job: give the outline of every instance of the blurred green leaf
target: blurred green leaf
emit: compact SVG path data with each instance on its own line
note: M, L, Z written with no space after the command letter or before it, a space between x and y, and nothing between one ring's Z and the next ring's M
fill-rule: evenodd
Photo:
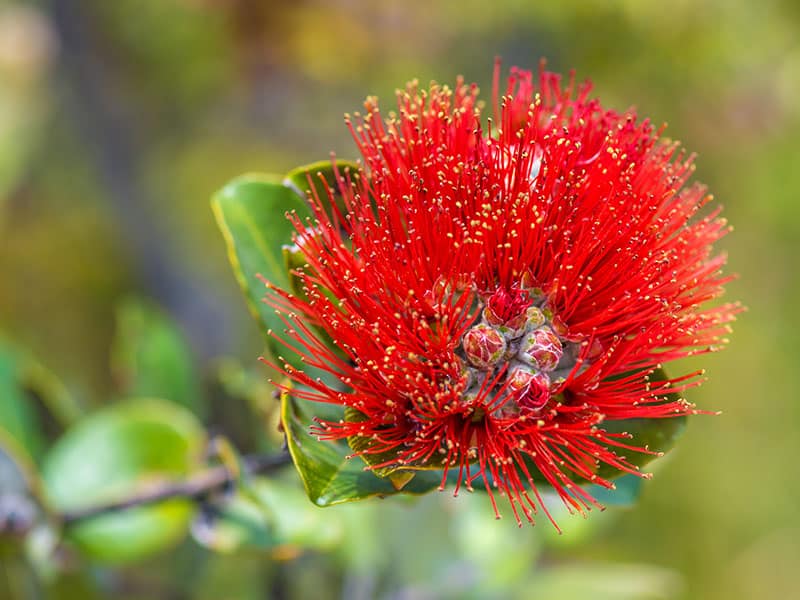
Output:
M46 439L46 433L42 417L55 422L58 428L63 427L75 420L80 411L77 405L61 382L51 373L27 354L0 339L0 427L6 430L33 458L38 459L43 451ZM40 415L39 411L46 413Z
M320 511L305 500L302 492L297 487L275 479L259 478L249 484L222 509L221 514L208 520L199 527L193 526L194 538L205 546L220 552L229 552L248 549L267 550L276 558L292 557L306 549L325 550L334 547L344 533L340 521Z
M313 549L322 550L332 548L339 540L343 532L341 524L337 519L331 519L329 515L320 511L305 501L303 493L296 485L291 485L276 479L260 478L248 486L247 492L249 497L260 505L271 521L276 544L284 546L296 546L303 549Z
M229 553L244 550L264 550L272 548L274 542L271 529L263 510L249 499L237 494L218 513L212 509L201 510L192 522L191 531L193 539L199 544L216 552Z
M210 394L214 401L211 405L211 421L217 431L224 431L227 436L236 441L237 448L243 452L276 450L284 440L278 429L280 407L274 394L274 385L267 379L269 371L258 363L247 369L236 359L229 357L219 357L208 366Z
M282 332L286 326L274 309L262 301L266 291L264 284L258 276L262 276L277 286L288 289L289 281L282 254L282 245L290 243L295 229L285 215L289 211L295 211L301 218L310 214L305 202L292 190L281 183L280 178L257 174L249 174L234 180L213 196L212 205L217 222L226 241L230 261L239 284L246 298L251 311L265 333L271 330ZM299 357L267 335L267 343L274 354L283 356L290 362L299 366Z
M53 446L45 457L42 473L49 500L58 512L75 511L126 498L152 486L183 478L199 464L205 443L205 433L195 416L185 409L165 400L149 399L136 399L108 407L84 419ZM91 557L117 563L133 561L168 547L182 538L187 530L194 506L190 500L176 499L149 506L131 508L86 519L67 526L66 536Z
M202 417L207 412L190 348L177 326L160 310L144 301L129 300L122 303L117 310L117 330L112 349L112 370L124 395L128 397L157 397L167 399L188 408Z
M345 216L347 212L340 189L340 183L346 185L349 177L351 181L357 181L359 174L359 167L357 163L350 161L336 160L335 164L331 161L321 161L295 168L286 175L283 183L291 188L303 198L308 198L313 186L313 194L322 201L323 206L328 207L330 202L329 189L332 194L333 199L340 215ZM329 215L334 216L330 210Z
M521 531L512 515L507 518L496 520L491 518L493 508L487 494L466 494L454 503L454 513L450 525L451 531L460 551L471 563L471 571L475 573L475 580L480 586L483 595L492 596L486 591L498 589L518 581L531 571L541 552L541 537L528 528ZM551 528L549 523L542 519L541 527Z
M30 398L24 391L23 370L23 359L9 347L5 345L0 345L0 425L24 448L33 456L38 456L42 452L44 444L44 436L37 419L34 407Z
M385 496L399 493L422 494L437 488L441 481L440 472L421 471L399 491L388 479L381 478L366 470L366 464L359 458L347 459L352 452L344 441L334 442L320 441L308 431L313 423L311 415L313 403L301 400L284 393L281 400L282 422L287 438L288 447L310 500L319 506L326 506L378 496Z

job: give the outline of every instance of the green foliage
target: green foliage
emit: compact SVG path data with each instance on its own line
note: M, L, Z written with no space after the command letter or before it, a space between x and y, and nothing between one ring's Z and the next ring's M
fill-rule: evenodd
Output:
M628 433L631 437L631 444L647 449L656 454L629 451L622 452L630 463L638 467L643 467L656 458L660 454L671 450L684 431L688 420L686 416L677 416L668 418L652 419L631 419L605 422L602 427L612 433ZM667 380L668 376L663 368L658 368L649 377L650 383L659 383ZM598 471L598 475L602 477L610 477L620 473L612 467L604 464ZM664 396L666 400L673 402L679 399L677 394L671 393Z
M330 161L320 161L293 169L285 176L283 183L304 197L319 198L328 209L330 213L333 213L330 201L332 197L334 204L342 217L348 213L340 190L339 183L346 184L358 181L359 175L359 168L356 163L336 159L335 164Z
M302 220L310 216L309 197L311 185L323 206L330 210L330 200L337 204L342 215L345 211L336 176L337 169L342 182L356 179L358 166L349 161L336 161L336 167L329 161L322 161L296 168L284 177L259 174L248 174L233 180L213 196L212 206L218 225L226 241L229 260L252 313L266 335L267 344L274 356L281 356L296 367L302 365L299 356L290 348L276 341L268 332L283 332L287 325L264 300L266 290L264 280L282 288L302 294L297 278L289 270L303 266L302 254L292 249L294 227L285 215L292 213Z
M31 398L25 394L24 389L23 375L20 371L20 359L8 346L1 346L0 351L0 396L2 400L0 404L0 424L20 445L24 447L33 455L39 455L43 449L44 437L36 418L35 411Z
M284 393L281 398L282 420L289 450L310 500L319 506L326 506L373 497L382 497L399 493L422 494L434 489L441 483L441 474L422 471L399 489L389 478L381 478L366 469L366 465L358 458L349 458L351 451L345 442L321 442L310 433L313 416L317 416L323 407L314 407L312 403L295 398L289 393Z
M212 205L216 219L227 244L229 258L240 286L245 295L249 307L265 334L273 330L281 332L286 326L271 307L262 301L266 291L262 277L280 287L287 287L289 283L281 250L282 244L291 242L293 227L283 215L292 210L301 219L309 214L308 207L297 193L281 183L280 178L263 175L251 174L235 179L214 195ZM283 356L291 362L299 363L299 358L287 348L280 347L271 336L267 335L267 342L274 354Z
M174 323L152 305L132 299L121 304L117 311L117 330L112 349L112 371L124 397L155 397L167 399L187 408L202 417L207 411L198 376L190 349Z
M0 428L5 430L31 456L38 459L42 453L47 440L41 417L43 416L52 421L55 427L64 427L76 419L80 411L75 401L56 377L26 353L18 350L0 338Z
M136 399L108 407L84 419L55 444L45 456L42 472L48 498L53 508L64 514L90 508L102 503L120 501L151 486L181 479L199 466L206 436L201 425L190 412L172 403L155 399ZM105 561L121 563L137 560L175 544L186 534L194 506L190 499L175 499L152 506L133 508L98 516L67 526L66 536L89 556Z
M307 502L303 494L296 485L286 483L276 479L257 478L245 485L241 492L230 498L218 512L213 512L198 519L193 526L193 535L200 544L219 552L228 553L240 551L266 551L275 557L294 556L306 550L330 550L342 539L343 531L340 523L317 510Z
M634 474L626 474L614 479L615 488L610 489L597 485L590 485L586 488L592 496L604 506L616 506L620 507L633 506L639 498L642 488L643 482L643 478Z

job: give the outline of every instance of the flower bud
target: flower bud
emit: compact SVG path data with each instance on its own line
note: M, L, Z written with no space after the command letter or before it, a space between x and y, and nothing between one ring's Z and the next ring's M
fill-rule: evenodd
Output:
M520 336L525 330L527 321L526 312L531 303L528 293L524 290L517 288L506 289L499 288L487 298L486 305L483 311L483 318L486 323L499 329L507 339L513 339Z
M541 309L535 306L531 306L527 308L525 315L527 328L532 329L537 329L543 325L547 321Z
M506 348L506 340L500 332L487 324L478 324L467 331L463 339L463 348L468 361L478 368L486 370L492 368L504 355Z
M520 408L536 410L541 409L549 400L551 396L550 391L551 382L549 377L546 373L538 372L521 365L515 368L509 373L507 381L508 388Z
M518 355L519 359L541 371L551 371L555 369L563 353L563 347L560 340L550 327L544 326L526 334L523 338Z
M507 376L507 384L510 392L515 395L527 386L531 381L536 372L526 364L522 363L516 363L516 366L511 368Z

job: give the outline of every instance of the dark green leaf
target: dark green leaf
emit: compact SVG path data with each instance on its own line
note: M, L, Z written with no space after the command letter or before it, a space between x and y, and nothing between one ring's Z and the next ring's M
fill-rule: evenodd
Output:
M154 306L142 301L128 300L120 305L117 312L117 331L112 350L112 369L125 397L157 397L167 399L188 408L200 416L205 414L205 406L190 348L176 325Z
M647 448L652 451L663 453L670 450L685 429L688 420L686 416L665 418L631 419L616 421L607 421L602 425L605 430L614 433L627 432L633 436L629 443L636 446ZM620 451L631 464L642 467L658 457L653 454L629 451ZM619 471L606 464L602 464L597 475L606 478L619 475ZM657 369L649 378L651 382L657 382L666 381L668 377L663 369ZM668 401L676 401L679 397L675 394L667 394Z
M49 499L58 512L74 511L124 499L148 487L183 478L199 465L205 443L205 433L192 413L170 402L153 399L137 399L107 407L83 420L56 443L46 455L42 472ZM79 521L67 528L67 536L88 555L105 561L124 562L135 560L175 544L186 532L194 508L191 500L175 499L150 506L127 509Z
M282 250L284 259L284 266L289 278L289 291L304 301L308 301L308 296L304 288L302 278L297 274L302 270L309 268L304 255L297 245L285 245ZM310 323L311 327L315 332L318 339L322 341L333 351L339 353L344 359L345 356L335 343L326 329L314 323ZM321 291L331 298L335 303L335 300L329 291L322 289ZM319 374L324 377L324 372Z
M235 179L216 194L211 202L219 226L227 243L229 259L252 312L265 333L271 330L282 332L286 326L272 308L262 301L266 290L258 275L287 290L289 282L282 254L282 245L290 243L294 228L284 215L289 211L295 211L301 217L310 214L307 205L295 192L282 184L279 178L263 175L251 174ZM275 354L280 354L296 366L300 365L299 357L267 335L268 344Z
M287 174L284 180L284 184L291 188L305 199L311 192L313 186L314 192L323 202L324 207L328 205L329 198L328 189L333 193L333 199L341 215L347 214L339 187L340 182L346 185L348 174L353 182L357 181L359 174L359 168L357 164L350 161L336 160L336 169L331 161L321 161L295 168ZM342 180L337 180L336 170Z
M671 449L685 428L688 417L630 419L604 422L602 426L607 432L618 433L626 432L632 435L632 439L623 441L628 444L650 449L657 453L664 453ZM600 477L612 480L616 479L625 480L624 491L616 491L588 484L584 479L569 471L565 471L566 475L579 484L586 484L590 492L595 496L595 491L601 495L605 504L628 504L638 495L641 482L637 475L627 475L622 471L606 463L601 462L596 473ZM636 452L631 450L615 449L618 454L624 456L629 463L640 468L657 458L658 454ZM526 457L526 465L529 471L534 474L534 478L542 488L550 487L539 471L532 459ZM649 377L652 382L664 381L668 378L663 369L658 369ZM678 400L676 394L668 394L668 401Z
M288 447L310 500L321 507L350 501L394 494L399 492L415 494L426 493L436 488L441 482L440 472L421 471L399 491L389 479L380 478L366 469L366 464L359 458L347 458L352 452L345 442L322 442L311 434L313 404L293 397L285 392L282 396L282 422L287 438Z
M377 453L365 452L359 456L366 464L374 468L370 471L380 477L388 478L395 488L401 491L419 471L436 471L441 472L441 467L432 466L431 463L414 468L393 466L376 467L396 457L396 452L390 451ZM346 441L354 454L369 449L372 440L368 437L358 436L349 436ZM364 415L358 411L349 407L344 410L344 419L349 422L360 422L365 420ZM449 474L454 476L458 470L454 470Z
M622 507L633 506L637 501L640 495L643 482L643 478L633 474L626 474L614 480L615 489L609 489L599 485L589 485L586 489L597 501L606 506L615 506Z

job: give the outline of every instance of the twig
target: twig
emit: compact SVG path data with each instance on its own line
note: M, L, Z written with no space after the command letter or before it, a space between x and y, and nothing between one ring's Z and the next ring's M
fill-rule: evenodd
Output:
M165 483L121 500L65 512L60 515L63 523L68 524L100 515L174 498L199 499L223 487L233 481L234 477L228 468L222 465L201 472L183 481ZM262 474L276 470L290 462L290 455L285 452L280 454L244 456L242 460L244 470L246 475Z

